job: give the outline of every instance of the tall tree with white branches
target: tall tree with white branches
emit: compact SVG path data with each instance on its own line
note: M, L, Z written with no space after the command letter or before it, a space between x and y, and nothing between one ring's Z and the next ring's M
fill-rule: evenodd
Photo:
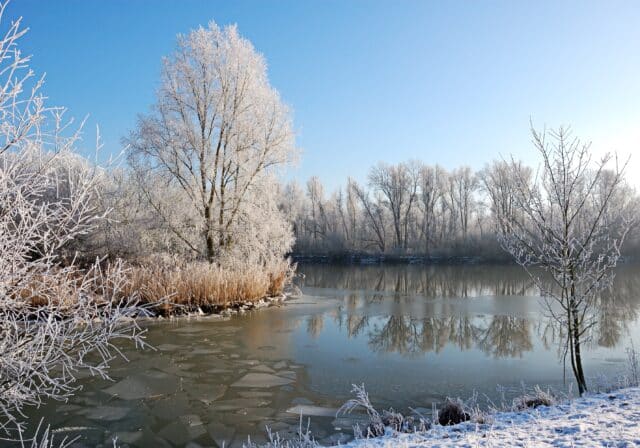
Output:
M265 61L248 40L240 36L235 25L221 28L212 21L207 28L200 27L186 35L179 35L175 53L164 60L160 87L151 113L140 117L136 128L125 141L129 148L129 160L147 197L157 214L182 243L194 253L212 262L244 236L235 230L240 221L258 217L263 220L265 214L251 211L264 205L262 199L275 191L269 175L273 170L290 162L295 156L294 135L289 111L268 81ZM165 201L161 185L168 190L179 192L183 199L177 204ZM149 180L161 178L159 183ZM278 214L277 208L270 215Z

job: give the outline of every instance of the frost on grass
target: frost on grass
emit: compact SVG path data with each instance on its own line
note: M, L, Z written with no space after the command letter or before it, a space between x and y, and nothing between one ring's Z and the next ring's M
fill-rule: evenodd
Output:
M519 411L542 406L552 406L557 401L553 394L548 390L544 391L539 386L535 386L533 393L523 395L514 399L513 406L514 409Z
M338 410L338 414L344 413L349 414L356 410L361 409L365 411L370 421L364 429L357 425L353 428L356 438L366 438L379 437L385 434L387 429L396 432L419 432L428 430L430 426L429 421L422 416L406 416L391 409L378 412L371 403L368 394L365 389L364 384L360 385L353 385L352 390L356 397L349 400Z
M535 409L515 412L504 411L493 414L491 424L479 424L468 422L453 426L435 426L429 431L423 433L405 434L389 434L380 438L355 440L343 446L351 448L440 447L457 447L461 446L486 447L520 446L529 447L559 446L563 447L582 446L636 446L640 432L640 390L636 387L603 394L588 394L583 397L551 406L541 406Z
M315 441L309 428L310 422L308 419L306 428L303 424L302 414L300 418L298 430L296 436L291 439L283 439L278 433L274 433L267 427L267 443L263 444L256 444L249 438L247 442L243 444L243 448L316 448L321 446Z
M418 413L416 417L405 417L393 410L380 412L374 408L363 385L354 385L352 391L356 395L339 409L338 414L362 411L368 416L369 422L365 428L354 427L355 439L343 446L347 448L444 447L470 446L487 447L516 446L574 446L578 444L605 446L617 446L621 443L637 443L640 432L640 388L634 387L601 394L589 394L575 400L559 399L548 391L538 387L516 399L511 406L503 402L502 410L495 409L489 413L478 411L476 395L467 401L448 399L439 410L434 408L435 421L441 420L442 424L429 424L428 419ZM284 439L268 430L268 443L260 445L249 442L243 446L247 448L314 448L320 446L313 438L308 425L304 429L301 417L298 435L292 439ZM630 360L629 370L634 367ZM413 426L406 424L413 421Z

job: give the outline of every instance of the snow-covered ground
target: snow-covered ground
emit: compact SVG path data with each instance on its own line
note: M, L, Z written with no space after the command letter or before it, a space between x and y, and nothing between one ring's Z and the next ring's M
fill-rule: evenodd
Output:
M466 423L449 427L435 426L429 431L422 434L396 434L388 433L383 437L375 439L357 440L346 444L347 448L446 447L574 447L578 446L593 447L631 447L640 446L640 388L628 388L609 393L588 395L565 403L549 407L543 406L523 412L503 412L491 415L488 424Z

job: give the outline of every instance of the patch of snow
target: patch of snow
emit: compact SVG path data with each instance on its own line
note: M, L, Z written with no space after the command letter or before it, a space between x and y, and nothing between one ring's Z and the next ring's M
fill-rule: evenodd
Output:
M598 394L590 394L572 401L550 407L544 406L521 412L502 412L491 415L490 424L481 424L469 422L449 427L435 426L430 430L423 433L409 434L400 434L389 431L383 437L356 440L341 446L347 448L446 447L494 447L509 446L532 447L573 447L578 445L589 446L640 446L640 388L627 388L612 393Z

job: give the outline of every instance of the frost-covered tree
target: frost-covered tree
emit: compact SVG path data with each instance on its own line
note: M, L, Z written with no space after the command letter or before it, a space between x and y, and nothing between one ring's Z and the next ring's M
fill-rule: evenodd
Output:
M444 174L443 169L438 166L433 167L424 165L420 167L419 176L420 193L418 197L421 217L420 218L421 225L420 226L421 236L423 240L424 253L428 254L432 246L435 242L436 229L438 218L438 204L443 200L444 188L443 182Z
M168 228L192 253L214 261L237 246L247 247L259 234L246 232L261 228L269 233L275 229L264 229L270 222L282 235L271 242L282 253L287 252L290 239L284 232L283 218L268 200L278 192L272 174L274 170L290 162L295 155L294 138L289 110L283 103L277 91L269 84L265 61L248 40L241 37L235 26L221 28L212 21L207 28L199 28L186 35L178 36L177 48L173 55L164 60L160 87L151 113L140 117L136 128L125 141L129 147L129 161L136 173L139 183L156 214ZM256 218L261 222L248 222Z
M460 230L463 240L466 240L469 232L469 225L473 211L474 203L474 194L478 186L477 179L475 175L470 168L465 166L454 170L449 177L448 194L452 211L452 222L456 223Z
M620 256L620 249L633 222L633 214L630 208L632 195L624 195L624 165L618 165L617 158L609 154L598 160L593 160L588 145L571 136L567 129L560 128L556 131L532 132L534 145L542 159L541 170L533 180L515 161L511 163L514 208L520 213L501 213L501 243L529 273L547 299L549 313L560 326L565 338L564 358L568 357L581 395L587 388L582 361L582 345L597 321L597 298L610 287L614 275L613 270ZM532 268L539 268L548 274L552 282L551 286Z
M362 207L365 223L364 228L368 230L361 235L363 242L363 247L367 248L372 246L376 247L379 252L384 253L387 246L387 235L385 211L379 198L372 198L368 191L354 182L352 186L355 195L358 199Z
M8 25L4 15L6 2L0 5L0 25L4 30L0 43L0 440L25 439L24 408L50 399L65 400L77 390L76 379L81 370L104 377L115 353L114 340L122 338L142 343L136 322L128 318L141 311L123 294L126 278L121 262L104 270L98 262L85 271L76 267L70 246L80 238L90 234L103 216L96 206L97 187L102 179L102 171L80 159L74 151L80 131L70 132L63 118L64 109L47 107L40 91L42 83L28 67L29 59L20 52L18 42L25 32L19 18ZM52 442L49 431L32 446L45 446Z
M384 199L383 203L391 215L392 219L395 249L406 250L408 246L408 235L409 219L417 198L418 178L418 171L415 163L405 163L394 165L380 163L372 168L369 174L369 183Z
M494 224L499 225L508 221L508 217L515 214L522 213L516 208L515 195L517 185L516 181L523 182L529 182L532 175L531 168L524 166L521 162L511 163L504 161L495 161L488 165L479 173L478 177L483 191L487 196L491 212L494 217Z

